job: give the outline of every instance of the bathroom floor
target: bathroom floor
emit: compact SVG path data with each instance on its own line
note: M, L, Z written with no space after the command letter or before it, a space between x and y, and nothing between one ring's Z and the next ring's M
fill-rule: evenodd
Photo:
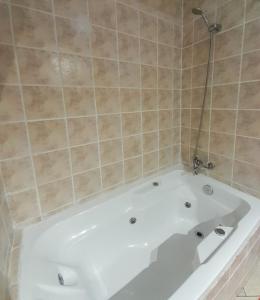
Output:
M245 285L241 290L236 298L236 300L259 300L260 298L260 260L259 260L252 274L249 278L249 279Z

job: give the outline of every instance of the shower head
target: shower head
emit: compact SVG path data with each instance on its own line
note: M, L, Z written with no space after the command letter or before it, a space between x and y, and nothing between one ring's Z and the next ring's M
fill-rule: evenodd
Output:
M198 8L193 8L192 11L193 14L196 15L202 15L203 13L202 9Z
M213 23L215 24L209 24L209 21L207 16L204 11L200 8L192 8L192 12L194 15L198 15L201 16L207 27L209 32L212 33L216 33L220 31L221 31L222 27L221 24Z
M195 15L200 15L203 19L208 28L209 28L209 22L207 17L203 10L200 8L192 8L192 13Z

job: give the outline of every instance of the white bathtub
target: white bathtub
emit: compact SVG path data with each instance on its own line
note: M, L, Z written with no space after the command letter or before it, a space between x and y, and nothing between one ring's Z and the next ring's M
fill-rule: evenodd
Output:
M202 296L238 249L260 221L260 201L217 181L202 175L194 176L178 169L165 174L114 192L64 212L25 230L20 261L19 288L19 300L167 300L195 300ZM209 184L213 189L213 195L205 194L202 187ZM213 230L218 227L224 229L225 234L220 236ZM205 236L197 237L198 232ZM57 279L60 272L61 282ZM65 285L61 285L63 277ZM134 218L131 225L130 218Z

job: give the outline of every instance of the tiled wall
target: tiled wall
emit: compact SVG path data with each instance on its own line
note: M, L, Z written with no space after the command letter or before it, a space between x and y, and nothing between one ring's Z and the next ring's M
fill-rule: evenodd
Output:
M171 1L59 0L12 0L0 2L0 161L8 205L15 225L21 226L29 222L33 222L102 191L136 179L178 162L180 145L180 123L182 8L180 0Z
M200 17L193 17L191 11L192 7L202 6L209 16L210 22L217 22L222 24L222 31L215 36L208 95L202 133L200 141L200 155L205 161L212 160L217 166L209 174L240 189L247 191L255 195L260 196L260 107L260 0L209 0L205 1L197 0L184 1L184 23L183 47L182 122L182 155L183 161L188 163L192 156L197 131L205 77L209 40L205 25Z
M0 175L0 298L4 300L8 298L8 263L12 245L13 235L12 224L5 198L3 191L3 186L2 181Z

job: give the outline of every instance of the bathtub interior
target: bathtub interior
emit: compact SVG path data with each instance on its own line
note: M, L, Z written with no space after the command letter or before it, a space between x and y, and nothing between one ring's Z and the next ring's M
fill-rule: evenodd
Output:
M154 185L152 180L134 188L128 192L113 198L104 203L56 224L47 229L31 243L30 257L23 260L22 271L23 287L21 291L22 299L45 300L76 299L81 300L117 300L121 299L148 300L159 300L168 299L182 284L202 263L198 250L203 243L203 250L206 255L205 263L224 242L226 238L221 238L213 249L207 246L207 240L218 226L231 228L230 232L234 231L240 221L251 208L247 202L220 188L212 183L214 191L213 195L206 195L202 190L203 185L212 181L208 178L203 176L195 177L182 173L168 175L157 179L158 185ZM64 278L64 286L60 285L57 276L60 272ZM129 221L133 217L137 219L133 225ZM201 232L204 237L198 237L196 232ZM188 209L185 205L186 201L191 204Z

